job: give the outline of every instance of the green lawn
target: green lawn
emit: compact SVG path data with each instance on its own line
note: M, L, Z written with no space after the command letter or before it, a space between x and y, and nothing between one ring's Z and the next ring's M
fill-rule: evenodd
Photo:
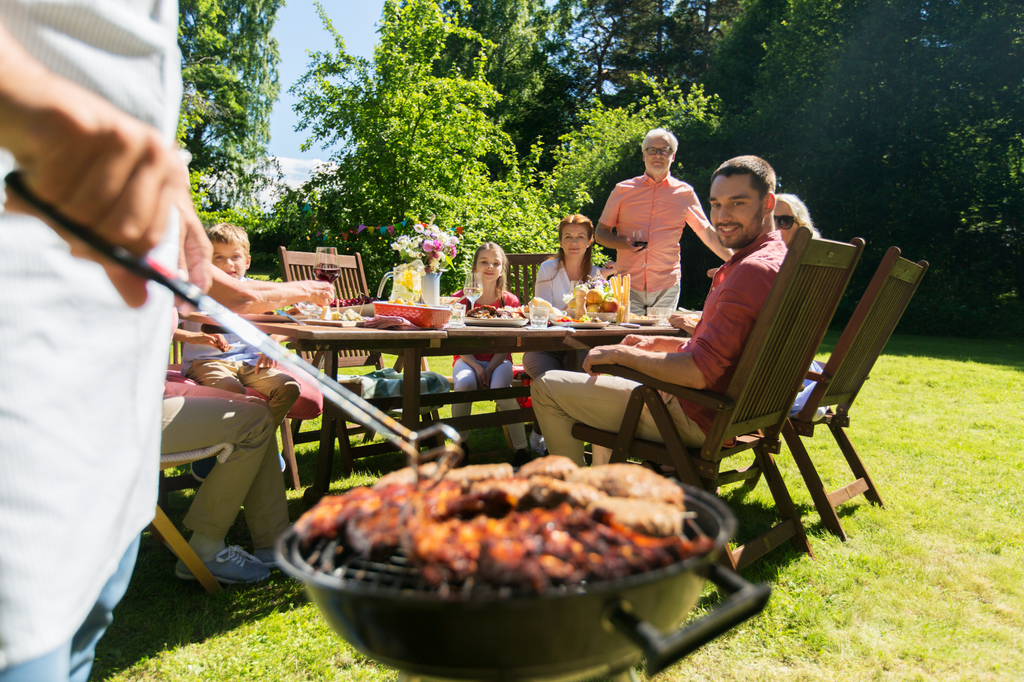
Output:
M888 505L877 509L859 498L841 509L849 541L843 544L824 531L786 449L777 459L807 526L816 560L783 546L744 573L747 579L773 585L773 597L763 614L728 633L658 677L667 680L1024 680L1024 457L1024 343L909 337L894 337L857 402L850 433ZM331 633L298 584L280 574L257 586L228 588L215 597L173 576L174 557L146 532L132 583L99 650L93 679L138 680L394 680L397 673L362 656ZM840 485L848 482L837 450L825 430L807 445L825 480ZM770 511L766 485L744 496L725 490L744 527L757 526ZM334 483L335 492L371 482L379 473L399 466L396 455L359 461L355 474ZM475 452L504 447L499 430L475 432L470 440ZM302 480L312 480L316 445L299 447ZM171 518L180 523L190 500L185 494L172 494ZM241 516L228 541L246 545L249 539ZM289 495L293 519L304 511L299 493ZM719 596L709 589L701 608L712 608Z

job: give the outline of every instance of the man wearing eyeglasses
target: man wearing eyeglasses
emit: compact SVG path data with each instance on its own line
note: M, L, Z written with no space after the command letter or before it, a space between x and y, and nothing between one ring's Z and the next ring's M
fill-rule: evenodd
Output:
M721 245L691 186L671 176L670 170L678 145L676 137L669 131L659 128L648 131L641 145L645 171L643 175L618 183L610 195L600 219L595 236L599 244L617 250L617 271L631 276L631 313L641 315L653 308L677 308L680 291L680 239L684 228L689 225L705 245L725 261L731 257L731 251Z

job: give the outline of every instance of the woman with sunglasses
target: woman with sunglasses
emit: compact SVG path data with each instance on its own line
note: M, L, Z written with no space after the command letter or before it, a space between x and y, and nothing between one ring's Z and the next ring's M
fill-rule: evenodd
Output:
M820 238L820 233L814 226L807 207L795 194L777 194L774 212L775 228L781 232L784 241L788 245L795 233L792 228L799 226L804 226L811 230L813 237Z

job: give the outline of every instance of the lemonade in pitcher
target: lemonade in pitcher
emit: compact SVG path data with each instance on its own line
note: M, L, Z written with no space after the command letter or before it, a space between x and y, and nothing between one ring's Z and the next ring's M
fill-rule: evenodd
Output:
M396 266L393 272L394 281L390 298L391 301L402 299L411 303L419 302L421 296L423 267L422 263L418 261Z

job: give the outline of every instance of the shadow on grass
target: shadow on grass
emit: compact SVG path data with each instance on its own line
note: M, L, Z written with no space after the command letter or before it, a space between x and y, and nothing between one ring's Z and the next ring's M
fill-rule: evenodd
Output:
M900 335L893 335L883 350L883 355L909 358L913 357L958 362L971 362L1004 367L1024 372L1024 343L1017 341L993 339L970 339ZM831 353L840 335L839 331L831 331L826 334L819 350L819 354Z

